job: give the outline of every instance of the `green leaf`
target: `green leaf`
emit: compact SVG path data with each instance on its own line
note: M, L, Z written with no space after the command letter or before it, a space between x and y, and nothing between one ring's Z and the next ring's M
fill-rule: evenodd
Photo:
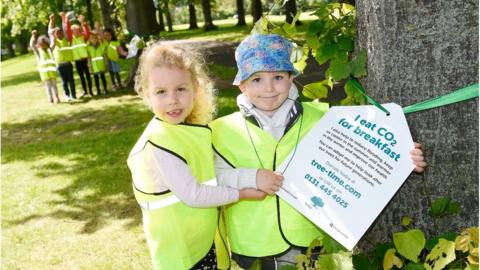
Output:
M451 262L455 259L455 243L444 239L439 239L438 243L427 256L425 260L424 267L428 270L438 270L442 269Z
M366 54L366 50L362 49L355 59L354 59L350 62L350 66L352 73L353 77L359 78L367 75L366 66L366 60L367 56Z
M441 239L442 238L451 241L455 241L457 234L454 232L449 232L442 234L437 237L433 237L433 238L427 240L425 247L428 251L431 251L436 244L437 246L439 239Z
M292 265L284 265L279 268L277 269L280 270L297 270L297 267L296 267Z
M276 26L270 31L274 34L276 34L282 36L287 36L287 34L283 29L282 27Z
M354 267L354 269L359 270L365 270L380 269L381 267L380 263L379 261L375 259L371 259L367 256L364 254L357 254L359 255L354 255L352 256L352 260Z
M326 98L328 95L328 90L325 85L320 82L315 82L317 83L313 83L305 85L302 92L305 97L312 99ZM325 238L322 240L325 241Z
M315 58L317 61L319 65L321 65L328 61L328 60L334 56L337 50L336 46L333 44L327 43L329 44L320 44L320 46L316 51Z
M323 245L325 249L326 253L336 253L340 251L346 251L346 249L340 244L331 237L328 235L326 235L323 239ZM326 86L321 83L324 88L327 89L324 87ZM325 98L327 95L328 94L325 94Z
M337 42L340 49L342 49L346 51L352 51L354 48L354 43L353 39L345 37L340 37Z
M342 3L342 5L341 9L343 14L346 15L351 14L349 13L354 13L355 11L355 7L352 5L346 3Z
M395 248L392 248L386 251L383 261L383 268L384 270L388 270L393 268L393 266L397 266L395 267L400 268L403 266L403 263L400 258L398 258L395 254L396 251Z
M348 52L343 50L338 50L335 55L335 58L339 61L344 63L348 62Z
M440 197L432 203L430 211L430 215L434 217L440 217L449 214L454 214L460 212L461 208L459 203L452 201L450 198L446 197Z
M330 68L330 74L332 77L334 81L339 81L348 77L349 77L350 73L350 65L346 63L344 63L336 59L335 59L330 62L329 70Z
M466 270L479 270L479 266L477 265L468 265L463 269Z
M395 246L399 254L412 261L416 263L418 262L418 257L421 252L424 248L426 240L423 231L416 229L405 232L394 233L393 238Z
M258 259L256 260L255 260L253 264L247 269L249 270L262 270L262 264L260 260Z
M410 262L411 263L408 263L404 269L405 270L425 270L425 269L422 264L418 263L414 263Z
M296 33L296 25L293 21L291 24L287 23L284 23L282 27L282 28L287 34L288 35L292 35Z
M307 45L313 50L317 50L320 46L320 44L319 40L317 36L309 36L311 35L307 36L306 41Z
M391 243L383 243L379 244L376 244L374 251L374 254L376 258L382 261L383 261L384 256L388 249L389 250L390 248L394 248L394 245Z
M310 24L307 31L307 36L316 36L316 34L322 32L323 28L323 24L322 21L318 20L315 20L310 23Z
M412 220L410 216L403 216L401 221L401 225L405 227L409 226L411 224L411 220Z
M327 254L321 255L318 257L317 266L319 269L326 270L353 270L353 265L352 260L351 253L347 252L339 251L341 252L331 254Z

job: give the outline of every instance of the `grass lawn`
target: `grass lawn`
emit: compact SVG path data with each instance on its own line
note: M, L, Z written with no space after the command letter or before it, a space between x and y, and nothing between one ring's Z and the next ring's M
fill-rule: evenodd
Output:
M2 73L2 146L1 151L2 229L2 269L150 269L150 261L143 233L140 210L133 197L130 174L126 165L126 159L130 150L152 115L130 88L105 96L82 99L75 102L55 105L48 103L45 91L37 73L35 57L31 54L7 60L1 63ZM221 91L218 101L221 107L220 114L226 114L235 109L234 97L238 92L234 88ZM83 91L77 79L77 95ZM58 79L59 94L63 100L63 92ZM212 70L221 70L223 67L213 66ZM231 76L230 72L224 72L220 76Z

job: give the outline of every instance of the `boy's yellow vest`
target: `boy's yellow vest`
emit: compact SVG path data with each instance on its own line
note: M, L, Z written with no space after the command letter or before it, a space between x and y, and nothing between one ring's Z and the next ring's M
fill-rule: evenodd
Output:
M72 46L73 60L75 61L83 59L88 58L87 45L85 41L83 36L76 37L74 36L72 40Z
M316 238L322 235L322 231L297 211L277 196L267 196L263 201L242 201L225 207L225 215L228 238L232 252L246 256L259 257L275 255L284 252L292 245L306 247ZM328 104L308 102L303 104L303 114L299 116L295 123L278 142L267 132L249 122L238 112L218 119L210 123L212 130L212 140L215 150L231 165L235 168L263 168L273 170L283 162L287 156L295 147L298 142L318 121L328 110Z
M54 54L56 61L57 64L65 63L73 61L73 58L72 49L68 42L65 38L61 40L59 39L55 39L55 43Z
M118 61L119 59L119 55L117 51L117 47L120 46L120 42L118 41L110 41L110 43L108 45L107 51L107 55L108 59L114 61Z
M88 51L92 64L92 68L94 73L102 73L106 71L105 58L104 60L105 48L105 44L99 44L96 48L91 45L88 46Z
M210 184L216 184L214 169L213 152L211 145L211 130L205 126L183 125L172 125L155 118L149 124L130 154L128 161L134 182L134 194L142 209L144 229L153 263L154 269L182 270L191 268L207 254L215 240L219 269L228 269L228 254L224 245L216 245L222 242L217 232L218 208L192 208L181 202L171 191L160 192L154 188L154 184L149 173L155 168L146 167L143 160L150 158L143 154L145 145L149 144L169 152L183 160L190 168L193 174L199 183ZM142 186L142 190L136 188Z
M55 79L57 76L56 63L50 49L45 50L41 49L39 49L39 54L38 67L41 80L44 81L51 79Z

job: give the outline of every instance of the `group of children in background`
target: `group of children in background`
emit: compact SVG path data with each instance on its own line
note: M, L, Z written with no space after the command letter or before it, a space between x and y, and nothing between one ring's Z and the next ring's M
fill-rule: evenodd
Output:
M61 27L55 26L55 15L49 15L48 34L39 36L37 30L33 30L30 42L30 47L37 57L39 71L41 80L45 82L49 103L59 103L60 99L58 94L56 78L57 78L57 70L61 78L66 101L77 99L72 62L75 62L75 67L81 82L83 93L80 97L87 95L93 96L91 75L90 70L92 71L97 91L97 95L101 95L100 83L100 79L103 87L104 94L108 93L107 85L105 74L108 68L111 79L113 91L122 88L120 76L120 65L118 63L120 56L126 57L128 53L120 44L115 35L114 30L107 28L103 30L101 26L97 21L95 24L95 30L91 31L82 14L77 17L79 24L70 24L67 14L61 11L60 15L62 22Z
M292 82L298 73L290 61L292 45L289 41L277 35L261 35L255 34L248 37L240 43L235 54L238 70L234 83L242 92L237 98L238 112L211 121L215 112L214 90L199 56L193 49L179 45L166 45L156 43L148 47L141 57L134 88L155 115L131 151L127 163L132 174L134 194L142 210L145 235L152 259L154 269L227 269L231 258L242 268L247 269L260 259L262 269L275 269L284 261L292 261L294 254L305 252L311 241L323 235L321 230L275 194L282 185L283 176L275 170L295 147L298 142L322 117L329 109L328 104L317 102L300 102L297 88ZM416 144L410 153L417 172L422 172L426 166L420 146Z

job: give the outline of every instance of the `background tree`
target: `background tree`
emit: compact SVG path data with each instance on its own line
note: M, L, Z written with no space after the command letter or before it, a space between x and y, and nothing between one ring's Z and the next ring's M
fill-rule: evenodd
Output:
M189 29L196 29L198 28L197 19L194 0L188 0L189 16Z
M217 29L217 26L214 25L211 13L211 9L210 0L202 0L202 8L204 16L205 25L204 26L204 30L207 31L213 30Z
M478 1L450 0L424 1L412 0L356 0L357 16L358 47L368 49L368 75L362 82L369 95L380 102L394 102L404 106L440 96L478 81ZM478 99L425 111L409 114L407 118L414 140L422 143L429 166L428 172L424 177L416 175L411 176L379 217L368 233L367 238L376 241L391 239L391 232L397 231L402 217L406 215L414 217L414 226L422 228L431 234L478 225ZM448 217L440 224L428 216L429 202L441 196L449 197L459 202L463 209L459 216Z
M173 24L171 15L169 5L169 0L162 0L163 4L163 11L164 11L167 23L167 27L169 32L173 32Z
M127 27L129 32L143 36L149 35L158 33L159 29L158 24L155 18L155 9L152 0L127 0L126 5L126 13Z
M107 28L114 29L112 18L111 19L112 8L110 4L107 0L99 0L99 2L101 9L102 14L103 22L104 27Z
M92 9L91 0L85 0L85 2L87 10L87 14L86 18L89 24L90 28L92 28L92 30L94 26L93 21L93 14Z
M237 20L238 18L237 26L242 26L246 25L245 17L245 13L244 2L243 0L236 0L237 12Z
M157 7L156 7L158 15L159 29L160 33L162 31L165 31L165 26L164 19L163 10L161 2L157 2Z
M251 7L252 8L252 12L253 22L255 22L259 20L261 18L262 14L262 4L261 0L252 0Z
M294 0L287 0L285 3L285 8L286 22L288 23L292 23L297 11L296 1ZM300 25L301 23L298 19L296 22L296 25Z

